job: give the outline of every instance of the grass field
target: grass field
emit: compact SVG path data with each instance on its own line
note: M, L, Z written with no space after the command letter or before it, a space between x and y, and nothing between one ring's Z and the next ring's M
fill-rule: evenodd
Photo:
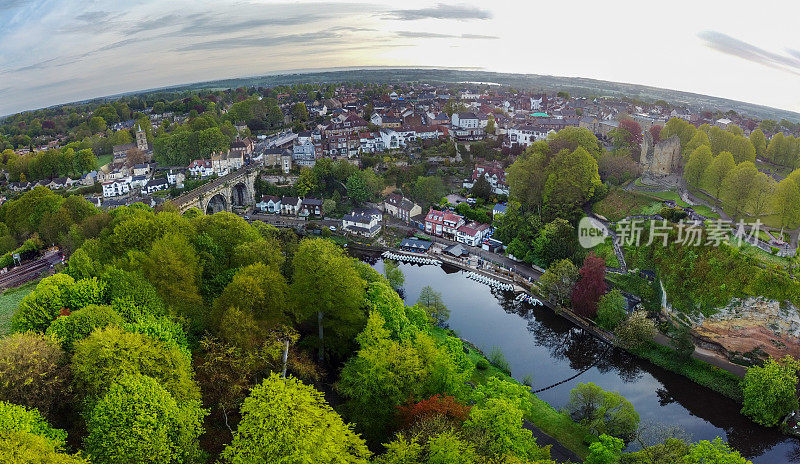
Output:
M108 155L103 155L98 157L98 166L101 167L113 161L113 154L106 154Z
M11 319L17 307L24 297L32 291L38 282L33 281L16 288L8 289L0 295L0 335L4 335L10 332L11 324Z
M625 191L620 189L613 189L604 198L593 205L593 212L604 217L610 221L614 222L631 215L641 214L645 214L644 211L653 205L654 199L636 192Z

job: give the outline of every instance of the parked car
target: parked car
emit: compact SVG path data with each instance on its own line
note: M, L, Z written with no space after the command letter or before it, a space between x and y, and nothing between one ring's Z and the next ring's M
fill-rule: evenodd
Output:
M334 226L329 226L329 230L333 232L337 231L337 228Z

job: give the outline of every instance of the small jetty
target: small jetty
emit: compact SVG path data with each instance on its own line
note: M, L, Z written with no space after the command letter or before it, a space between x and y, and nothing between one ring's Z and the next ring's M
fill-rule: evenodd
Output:
M433 258L429 258L424 256L418 256L403 254L396 253L389 251L385 251L381 256L386 259L390 259L396 261L406 262L411 263L425 265L440 265L443 263L441 261Z
M472 272L467 273L467 277L478 282L485 284L492 287L507 291L511 291L515 288L512 284L506 283L500 281L484 275L478 273Z

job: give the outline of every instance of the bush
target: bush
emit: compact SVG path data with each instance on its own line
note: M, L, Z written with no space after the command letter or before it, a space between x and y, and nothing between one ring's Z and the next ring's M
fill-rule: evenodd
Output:
M612 330L618 326L626 318L627 314L626 308L627 302L619 289L614 289L601 297L598 303L598 308L596 321L599 326L607 330Z
M485 359L479 359L476 364L476 368L479 370L487 370L489 367L489 362Z
M615 331L615 335L619 344L624 347L630 349L634 349L643 346L652 341L656 333L655 324L649 319L644 311L636 311L623 323L618 326Z
M798 408L798 399L796 393L798 381L797 371L800 366L800 362L787 355L779 361L769 358L762 367L755 366L748 369L743 382L743 407L741 412L751 418L754 422L768 427L777 425L785 415Z
M57 449L63 449L65 445L67 435L65 431L52 428L36 409L30 409L17 405L5 402L0 402L0 430L5 432L10 431L25 432L45 438Z
M670 340L670 346L675 350L679 357L685 360L691 357L695 349L695 347L688 327L684 326L681 326L675 331L674 335Z
M490 363L502 371L510 374L511 370L509 364L500 348L496 346L492 347L492 348L488 357Z

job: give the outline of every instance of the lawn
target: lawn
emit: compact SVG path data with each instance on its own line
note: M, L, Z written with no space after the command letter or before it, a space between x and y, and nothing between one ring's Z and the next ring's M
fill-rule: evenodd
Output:
M17 307L24 297L32 291L33 291L37 283L36 281L33 281L16 288L11 288L0 294L0 335L4 335L10 332L11 326L11 319Z
M98 157L98 166L101 167L112 162L113 160L113 154L109 154L105 155L102 155Z
M631 215L643 214L653 206L654 200L649 197L637 192L626 191L619 189L614 189L609 192L606 197L594 204L592 208L593 212L604 217L610 221L615 222Z

